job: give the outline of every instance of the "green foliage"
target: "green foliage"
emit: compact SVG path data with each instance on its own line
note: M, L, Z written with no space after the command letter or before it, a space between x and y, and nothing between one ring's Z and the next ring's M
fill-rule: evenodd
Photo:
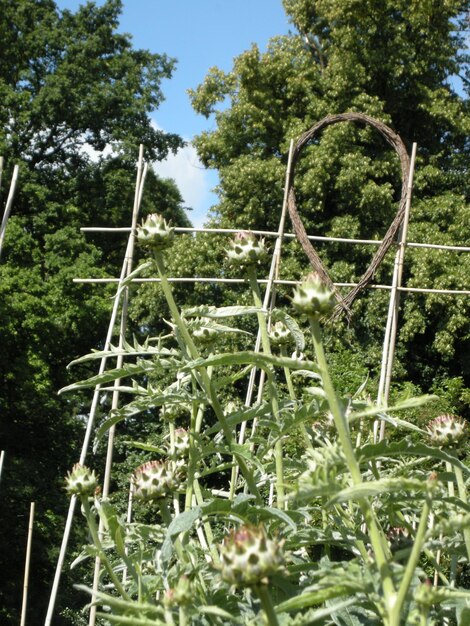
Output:
M284 178L289 142L328 114L357 110L382 120L400 134L410 152L412 142L417 142L418 150L409 236L410 241L468 246L470 241L468 198L468 100L454 88L461 78L464 85L468 61L464 42L466 1L454 0L438 5L426 2L358 0L284 0L284 6L295 32L271 40L265 53L254 46L236 58L230 73L213 67L202 84L190 93L195 111L215 117L216 129L200 134L195 143L203 163L220 171L219 202L213 214L213 223L225 227L277 230L282 202ZM317 140L305 148L296 167L295 186L301 218L310 234L380 240L395 214L400 187L398 159L372 129L346 123L328 127ZM468 296L402 294L402 325L394 378L410 378L422 388L431 388L434 378L463 376L468 386ZM351 325L336 324L330 340L349 344L372 368L376 368L387 308L384 294L368 293L355 302ZM410 287L466 289L469 254L418 249L406 249L405 280ZM317 246L335 281L356 281L370 262L374 248L332 243ZM282 249L281 278L298 279L306 270L307 261L298 248L289 244ZM390 283L393 258L390 252L376 274L376 282ZM200 262L189 261L186 267L211 267L202 257Z
M72 401L57 397L57 391L71 380L65 367L68 361L102 342L112 306L110 289L72 283L75 277L119 275L124 250L122 240L112 235L82 235L81 225L128 226L134 199L135 163L140 142L146 145L146 159L160 159L183 144L180 138L155 129L147 114L162 101L161 80L171 76L174 60L133 48L130 37L117 32L121 1L84 4L76 13L59 11L52 0L0 1L0 38L3 42L0 63L0 156L5 157L0 203L3 208L10 176L15 162L20 166L19 183L2 250L0 270L0 374L1 448L6 451L2 483L2 533L0 545L0 568L8 574L0 592L0 622L18 624L30 500L36 502L36 521L29 603L31 625L43 623L66 509L61 478L77 457L89 400L84 394ZM150 171L146 180L148 194L142 205L143 214L158 209L180 225L188 225L181 196L173 182L162 180ZM73 594L62 600L73 607ZM84 365L83 378L92 372ZM101 152L107 146L113 153Z
M96 435L100 437L116 424L131 426L136 417L146 422L148 438L128 444L132 463L136 448L144 454L133 476L135 500L152 472L154 499L136 503L131 523L122 521L126 504L116 492L111 501L96 496L91 507L87 494L80 497L93 544L84 547L79 563L99 554L103 564L97 596L98 615L108 623L148 626L152 624L267 624L278 626L337 623L400 626L404 624L436 624L465 614L470 598L465 586L465 571L470 555L470 507L466 493L470 474L455 440L437 447L427 424L417 425L400 416L424 412L431 397L404 397L386 409L369 401L365 383L353 394L336 391L332 384L316 312L309 312L310 339L304 321L274 310L274 318L288 321L297 342L312 343L316 361L274 353L267 332L267 314L259 308L259 290L250 279L252 306L201 306L179 311L166 273L164 252L154 250L162 290L171 314L170 334L125 347L125 365L69 386L65 392L117 381L130 400L108 414ZM263 346L260 353L243 350L244 333L235 333L242 347L225 353L223 336L237 328L243 317L257 318ZM264 389L250 406L241 406L252 369L265 373ZM224 325L215 324L209 355L205 356L195 320L224 321ZM388 440L374 441L373 420L386 421ZM181 457L176 447L176 426L184 428L189 444ZM463 385L457 379L448 389L449 398L460 399ZM169 474L178 478L166 499L160 487L167 486ZM76 361L77 366L105 355L94 352ZM105 534L100 540L95 530L98 516L104 523ZM359 365L346 381L350 387L359 376ZM115 576L125 566L127 575L122 584ZM428 583L436 568L439 586ZM168 410L177 405L186 409L181 413ZM91 594L89 586L79 585L79 590ZM251 265L245 270L249 280L254 271ZM343 369L350 369L343 350Z

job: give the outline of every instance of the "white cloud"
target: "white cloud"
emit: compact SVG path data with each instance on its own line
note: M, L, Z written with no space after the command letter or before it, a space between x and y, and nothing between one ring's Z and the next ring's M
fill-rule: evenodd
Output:
M205 169L198 158L196 150L189 142L185 147L181 149L175 154L171 153L164 161L154 162L153 166L156 173L161 177L174 179L184 200L185 206L192 208L189 217L195 226L201 226L205 220L210 207L217 200L211 189L216 183L213 173Z

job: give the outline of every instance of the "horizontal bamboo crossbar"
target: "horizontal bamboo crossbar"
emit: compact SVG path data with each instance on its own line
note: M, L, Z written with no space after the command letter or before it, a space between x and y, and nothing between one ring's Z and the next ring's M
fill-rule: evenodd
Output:
M308 235L308 239L314 241L335 242L381 246L382 240L374 240L347 238L319 236ZM424 248L465 252L470 252L470 246L456 246L408 242L403 245L410 248ZM174 230L179 233L203 233L226 234L234 234L240 232L240 229L217 229L203 228L175 227ZM129 233L131 229L128 227L83 227L79 230L83 232L104 232ZM268 237L278 237L278 233L273 231L249 230L253 235ZM297 236L292 233L284 233L283 237L287 239L293 239ZM396 241L394 245L399 245Z
M166 279L170 282L175 283L210 283L233 284L240 284L247 281L242 278L221 278L199 277L188 278L186 277L174 277ZM455 295L470 295L470 290L452 290L424 288L399 287L398 290L402 292L417 293L429 293ZM119 278L75 278L72 282L83 284L102 284L119 283ZM159 278L136 278L129 281L136 284L153 283L157 283L161 282ZM273 280L274 284L295 286L299 284L299 281L291 280ZM366 287L373 289L392 290L392 285L371 284ZM357 283L335 282L334 285L338 287L354 287ZM258 284L267 284L269 281L265 279L258 279Z

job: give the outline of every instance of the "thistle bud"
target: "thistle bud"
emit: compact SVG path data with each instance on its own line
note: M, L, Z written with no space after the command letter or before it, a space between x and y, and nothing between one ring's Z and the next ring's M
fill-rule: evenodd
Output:
M168 589L165 593L163 600L164 605L167 607L177 607L189 605L193 597L191 590L190 579L184 575L179 578L176 587Z
M457 447L467 433L467 426L465 421L458 417L450 414L444 414L433 419L427 426L428 435L431 442L433 444L440 447Z
M174 454L178 459L185 458L188 454L190 442L189 441L189 434L187 430L183 428L177 428L174 432Z
M154 250L163 250L168 248L172 245L174 236L174 229L170 227L164 218L158 214L150 214L145 219L141 226L137 227L137 238L140 244Z
M267 254L264 238L258 241L252 233L243 231L236 234L234 238L230 243L230 248L226 252L228 261L233 265L243 267L255 265L265 258Z
M318 273L312 271L296 289L292 301L293 306L301 313L309 315L329 315L333 310L335 303L333 294L322 281Z
M283 346L288 345L291 341L291 332L287 326L281 321L277 321L271 328L269 333L269 337L273 345L279 346Z
M145 501L162 499L168 497L179 486L179 482L173 470L168 463L156 461L150 461L137 468L134 473L132 479L134 487L134 494L136 498Z
M194 321L194 328L192 332L194 338L202 343L208 344L212 342L218 334L216 329L213 326L212 321L208 318L197 318Z
M269 577L282 569L284 561L281 549L284 542L268 539L263 527L243 526L237 530L233 529L220 547L220 570L222 578L229 584L237 586L251 586L267 582Z
M77 463L73 467L71 472L69 472L66 478L66 490L69 495L76 495L80 496L84 495L93 496L98 486L97 478L94 471L89 470L88 468Z

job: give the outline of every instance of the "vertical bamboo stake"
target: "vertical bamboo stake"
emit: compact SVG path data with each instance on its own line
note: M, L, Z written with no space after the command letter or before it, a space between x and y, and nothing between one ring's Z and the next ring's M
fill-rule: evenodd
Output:
M1 194L2 182L4 167L4 157L2 156L0 156L0 192Z
M0 481L2 475L3 467L5 452L3 449L0 453Z
M23 595L20 626L25 626L26 620L26 616L28 592L29 575L31 554L32 538L34 518L35 507L35 503L33 501L30 506L30 514L29 519L28 534L26 554L25 565L24 578Z
M58 559L57 563L46 616L45 621L45 626L50 626L55 606L61 574L63 568L67 546L70 535L74 512L77 499L75 495L71 497ZM101 386L97 385L94 391L91 405L85 434L79 460L79 465L84 465L88 450L101 391ZM114 299L110 320L104 346L104 351L109 350L111 343L119 306L120 298L116 296ZM121 270L116 293L119 294L122 283L126 277L127 265L127 260L129 255L130 239L129 237L124 261ZM103 374L106 368L107 358L105 355L101 360L98 374Z
M394 357L395 353L398 320L398 316L400 301L400 292L398 291L401 286L402 277L411 203L414 169L417 144L414 143L412 149L404 219L399 236L399 247L396 254L394 268L387 320L383 346L381 373L377 399L377 403L386 405L388 403ZM376 419L374 423L374 441L383 439L385 432L385 422L380 423L380 434L378 433L379 429L379 423Z
M279 277L279 272L282 242L284 233L287 210L288 182L290 178L292 159L294 146L294 142L292 139L290 144L286 174L285 181L283 202L280 221L278 229L278 235L275 244L263 304L263 308L267 309L271 300L270 308L274 307L274 293L273 286L274 280ZM251 405L255 379L257 371L254 367L251 371L250 376L245 403L246 407ZM246 427L246 422L242 422L239 435L239 443L243 444ZM260 351L261 341L261 333L258 331L255 347L255 352ZM264 372L262 372L260 382L260 388L262 389L264 378Z
M8 219L11 211L12 206L17 184L19 171L19 166L15 164L13 171L12 179L11 181L9 193L6 204L0 228L0 258L1 255L4 237Z
M147 163L142 170L143 160L143 147L141 144L139 155L138 168L136 180L134 203L132 215L132 224L128 247L126 253L125 263L126 267L126 277L132 272L138 214L140 207L145 179L147 171ZM111 474L115 432L115 426L113 425L108 432L108 438L105 468L105 473L103 481L102 496L105 500L109 494L109 490ZM128 306L128 288L126 287L123 293L119 338L119 348L122 350L124 346L125 334L127 322ZM96 619L96 605L93 604L98 587L100 566L101 566L100 558L96 556L94 573L92 603L89 616L89 626L94 626ZM112 411L118 408L120 379L117 379L114 384L111 408ZM116 367L122 368L124 357L120 353L117 358ZM102 520L100 518L99 527L99 533L102 534L104 529Z

